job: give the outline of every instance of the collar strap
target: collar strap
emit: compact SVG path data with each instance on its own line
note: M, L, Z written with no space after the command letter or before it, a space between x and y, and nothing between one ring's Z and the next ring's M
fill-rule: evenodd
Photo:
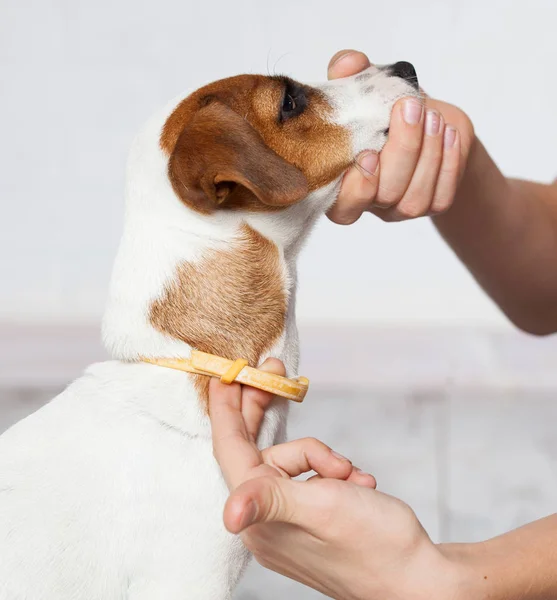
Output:
M257 388L297 402L302 402L309 387L309 380L304 377L291 379L250 367L246 359L238 359L234 361L192 349L190 359L160 358L141 358L143 362L195 374L217 377L226 385L235 382Z

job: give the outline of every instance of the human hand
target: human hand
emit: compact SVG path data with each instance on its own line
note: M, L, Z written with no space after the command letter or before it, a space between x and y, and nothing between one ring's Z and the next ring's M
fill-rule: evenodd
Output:
M318 474L312 480L319 479L323 477L348 481L363 486L372 488L376 486L375 478L353 466L350 460L337 453L321 442L313 438L306 438L270 447L260 451L256 442L265 411L274 398L272 394L247 386L242 388L239 384L226 385L213 378L210 383L209 394L209 412L211 420L214 451L228 486L232 490L248 480L266 476L288 480L313 470ZM258 369L281 375L285 374L284 365L276 359L267 359ZM241 520L232 527L243 529Z
M240 533L245 544L263 566L303 583L331 597L343 600L417 598L452 598L453 572L450 564L431 541L411 509L402 501L375 490L376 480L354 468L349 460L335 454L323 443L313 439L298 440L259 451L255 442L265 410L272 399L271 395L252 388L221 384L216 378L210 383L209 402L213 434L214 452L231 492L224 511L224 524L231 533ZM285 373L280 362L269 359L262 368L280 374ZM306 481L295 481L291 478L314 469L318 474Z
M381 153L365 152L358 157L356 164L345 175L337 201L327 214L331 220L339 224L351 224L358 220L363 212L369 211L385 221L398 221L441 214L451 207L475 137L473 125L467 115L455 106L425 97L425 110L417 100L410 98L399 100L393 108L388 139ZM329 62L328 73L330 79L350 76L370 66L368 58L361 52L345 50L337 53Z

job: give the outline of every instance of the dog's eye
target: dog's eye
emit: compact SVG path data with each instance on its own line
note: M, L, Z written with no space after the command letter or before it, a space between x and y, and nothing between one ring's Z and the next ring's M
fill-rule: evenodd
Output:
M307 105L307 99L304 87L294 81L287 79L285 82L285 86L280 107L279 121L282 122L299 115L304 111Z
M290 94L286 94L283 103L282 110L283 114L285 113L289 113L295 110L297 105L295 100Z

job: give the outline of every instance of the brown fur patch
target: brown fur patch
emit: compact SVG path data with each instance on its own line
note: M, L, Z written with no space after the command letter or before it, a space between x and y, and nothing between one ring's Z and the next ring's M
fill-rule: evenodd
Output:
M266 145L259 134L246 121L230 108L220 103L214 103L197 111L188 127L180 135L169 161L168 173L175 192L186 204L200 212L209 213L224 202L227 208L257 209L261 204L272 208L288 206L304 198L308 193L307 181L301 171L286 161Z
M286 298L277 248L274 244L246 225L234 246L228 250L213 250L201 261L195 264L185 263L179 266L174 280L167 288L162 297L151 304L150 321L155 328L164 333L185 342L193 348L231 359L246 358L251 366L257 366L263 353L269 350L283 332L286 312ZM208 403L208 377L194 376L203 402Z
M307 103L305 110L299 115L281 123L279 117L285 86L283 78L252 75L242 75L215 82L196 91L180 103L167 120L161 135L161 147L171 158L179 148L179 140L183 133L187 140L188 128L195 120L196 114L216 102L228 107L244 120L246 125L252 127L267 147L303 174L309 191L322 187L340 175L350 164L353 159L350 136L346 129L329 121L332 110L325 96L319 90L303 85ZM276 210L276 206L269 206L253 195L252 191L241 186L233 190L225 190L226 198L223 208L248 208L252 210ZM179 160L186 161L193 155L190 148L187 153L182 153ZM249 147L245 145L242 151L249 152ZM198 200L194 200L193 205L197 204Z
M331 123L328 119L332 113L332 109L324 95L318 90L306 86L307 107L302 114L281 124L272 118L273 111L277 110L278 102L267 102L272 105L272 109L261 110L259 118L252 121L252 125L256 128L269 147L299 169L306 177L310 191L320 188L338 177L351 163L353 158L352 154L350 134L344 127ZM256 105L261 106L266 102L260 97L253 100Z

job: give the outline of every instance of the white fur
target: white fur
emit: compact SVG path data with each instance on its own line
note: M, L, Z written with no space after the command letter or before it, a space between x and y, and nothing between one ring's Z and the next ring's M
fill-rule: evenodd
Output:
M189 346L154 329L148 321L149 305L161 295L181 261L196 262L211 249L228 247L245 221L277 245L289 300L285 330L269 354L284 360L289 376L297 373L298 341L295 320L296 258L315 220L335 201L340 179L315 192L300 203L281 212L250 214L220 211L208 217L197 214L177 199L167 178L167 159L159 148L160 130L176 102L147 123L133 144L128 165L125 228L115 266L103 328L104 341L115 360L90 366L83 376L50 403L0 436L0 600L135 600L172 599L227 600L249 558L239 539L227 533L222 524L222 508L228 494L211 451L210 425L188 375L143 363L129 363L140 356L189 356ZM380 150L394 100L414 92L408 84L372 67L365 82L353 77L320 86L334 107L333 120L351 130L354 155L365 148ZM259 443L263 447L285 438L287 402L277 400L266 416ZM374 93L365 93L373 83Z

